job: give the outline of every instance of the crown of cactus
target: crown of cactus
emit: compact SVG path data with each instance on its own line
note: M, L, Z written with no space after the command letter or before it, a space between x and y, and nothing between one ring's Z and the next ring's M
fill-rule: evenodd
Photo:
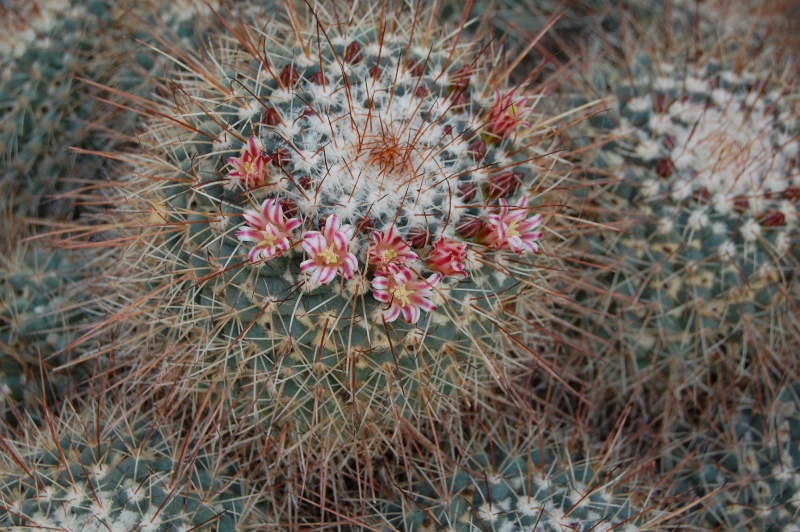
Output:
M691 440L683 455L678 455L676 461L680 460L684 478L672 486L673 493L702 501L691 516L697 526L731 530L792 530L800 518L800 425L800 384L790 383L758 400L749 394L742 397L735 411L724 415L718 424L709 428L703 427Z
M539 97L502 85L504 72L458 29L436 29L434 11L356 9L343 24L330 3L299 9L287 3L286 15L261 28L230 21L231 36L215 39L208 55L169 46L177 65L171 76L177 98L152 102L142 153L128 157L137 167L122 178L117 190L133 196L112 198L121 207L112 214L119 229L134 228L117 274L147 278L147 289L165 299L143 297L140 284L114 282L147 309L139 312L176 341L168 350L181 364L171 364L170 373L194 388L224 368L233 395L246 401L239 415L273 427L292 425L291 434L312 434L336 441L355 433L366 441L381 440L394 431L396 419L444 418L477 375L499 375L503 350L491 351L514 327L514 300L535 274L534 259L541 238L542 216L533 211L531 189L541 183L540 164L555 164L547 156L548 126L537 126L533 108ZM157 228L141 234L141 224Z
M131 530L172 531L201 530L237 530L246 517L257 520L259 515L246 485L225 461L226 454L208 443L185 436L180 427L153 424L158 415L133 414L94 404L77 407L67 404L59 417L48 416L41 426L28 421L13 437L1 439L4 449L0 463L0 525L8 529L55 529L73 532L95 530L127 531Z

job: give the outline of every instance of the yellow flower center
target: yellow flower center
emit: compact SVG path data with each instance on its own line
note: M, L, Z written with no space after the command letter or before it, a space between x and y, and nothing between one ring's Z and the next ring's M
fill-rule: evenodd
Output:
M259 246L272 247L279 237L266 232L262 232L262 240L259 244Z
M318 254L323 260L326 266L335 265L339 263L339 257L337 253L334 249L334 244L332 243L327 249L322 251Z
M390 261L398 256L395 250L393 249L387 249L382 252L382 262L385 263L389 263Z
M246 162L243 166L244 172L247 176L248 175L252 172L253 168L253 164L250 162Z
M508 109L508 116L512 117L516 115L518 111L517 105L512 103Z
M408 296L414 293L406 289L405 284L403 284L390 291L394 298L399 301L401 307L406 307L404 306L410 305L410 300Z
M520 236L520 234L518 230L517 231L518 221L513 221L509 226L508 224L507 233L507 237L516 237Z

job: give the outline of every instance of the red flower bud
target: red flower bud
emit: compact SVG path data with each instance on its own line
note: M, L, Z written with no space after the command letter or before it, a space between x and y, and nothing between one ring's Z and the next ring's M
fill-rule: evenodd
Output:
M709 190L705 187L701 187L693 193L693 197L698 203L705 204L709 202L710 198L710 194Z
M293 199L289 198L284 198L277 203L282 207L284 216L289 218L293 218L297 215L298 211L298 205Z
M785 225L785 216L782 212L773 210L769 210L761 216L759 220L759 224L763 227L777 227Z
M406 65L407 70L415 77L421 77L424 73L424 64L417 59L413 58L408 61Z
M452 106L455 110L466 105L468 101L466 95L463 91L459 91L451 93L452 102Z
M800 199L800 187L787 187L782 193L782 198L790 201L796 204Z
M663 158L657 162L656 167L656 172L658 176L662 178L666 178L670 177L674 169L674 164L671 158Z
M468 145L468 151L476 161L482 160L485 156L487 151L487 147L485 141L479 138L477 138Z
M466 239L471 239L478 235L485 225L479 218L471 216L465 216L456 226L455 230L458 235Z
M278 148L273 152L272 157L273 162L279 167L282 167L291 160L291 152L286 148L280 147L282 148Z
M324 74L325 73L321 71L317 71L319 72L315 72L310 78L309 81L317 85L325 85L327 84L327 80Z
M459 194L462 198L465 203L471 202L475 197L477 192L477 188L475 184L470 182L460 183L459 188Z
M266 125L271 126L276 126L282 123L282 118L280 113L275 109L271 107L266 107L263 113L261 122Z
M343 58L344 62L349 63L357 63L361 60L362 56L361 51L361 46L357 42L353 41L346 48L344 52Z
M659 113L663 113L667 111L672 103L669 99L665 94L659 94L656 98L654 104L654 108L655 112Z
M429 234L425 229L419 228L410 228L407 239L407 243L411 248L416 249L420 249L424 247L427 243L429 238Z
M306 190L307 190L311 189L313 184L313 180L311 176L307 175L303 175L298 178L297 182L299 186Z
M300 75L298 71L290 64L285 66L280 75L280 80L284 87L290 87L294 85L299 81Z
M490 177L486 187L486 197L491 199L502 198L514 193L520 186L523 181L523 174L519 172L513 171L494 175Z

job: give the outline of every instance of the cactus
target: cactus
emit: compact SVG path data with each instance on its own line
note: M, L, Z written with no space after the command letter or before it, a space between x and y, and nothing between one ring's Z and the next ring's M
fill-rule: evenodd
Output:
M792 530L800 518L800 499L798 495L800 482L800 384L789 383L774 392L770 390L763 398L743 396L735 410L721 418L720 423L699 430L674 460L684 460L681 469L687 474L672 488L676 496L691 494L692 499L701 501L692 517L696 527L732 530Z
M18 433L20 437L3 439L4 452L0 464L0 525L5 529L56 529L68 531L105 530L141 530L166 531L193 530L235 530L246 518L257 519L261 515L250 497L252 493L226 463L225 451L199 439L181 435L180 428L154 423L159 415L132 414L120 411L120 404L109 408L94 404L66 405L59 417L48 415L46 423L40 426L28 421Z
M53 400L53 394L62 395L73 388L82 378L77 367L69 371L53 372L53 368L73 356L69 345L78 337L77 331L81 322L85 323L89 315L86 297L76 283L80 276L76 255L63 250L47 250L32 244L21 244L0 260L0 402L6 421L14 421L14 411L22 408L31 416L36 409L32 407L43 392Z
M151 69L150 75L158 73L161 62L134 55L137 44L129 35L133 30L125 26L138 15L146 17L149 9L160 3L156 1L132 3L130 13L123 3L100 0L87 0L79 2L21 2L4 18L10 33L9 43L4 43L8 59L3 61L0 82L0 142L6 148L0 161L6 169L0 184L6 191L0 210L26 216L66 219L77 215L74 198L69 194L99 174L106 161L100 157L74 152L71 148L100 151L109 149L122 138L126 140L133 133L134 116L99 100L101 93L94 84L114 83L117 89L143 94L150 88L146 75L131 75L135 70ZM170 12L164 25L182 36L192 25L185 17L193 12L186 4L178 13Z
M594 119L590 143L612 138L599 151L594 176L599 187L589 195L598 208L598 221L615 227L590 242L593 254L601 256L608 273L595 280L595 293L585 296L584 304L603 311L581 324L599 337L591 347L596 355L622 355L600 372L621 375L623 385L646 392L659 390L661 400L681 402L682 389L705 390L716 380L746 375L770 380L795 367L791 355L800 333L793 315L797 312L798 222L798 130L795 83L768 46L755 52L725 36L722 47L695 50L693 58L674 46L620 58L622 66L598 70L592 80L600 96L610 97L612 112ZM696 41L709 45L702 35Z
M614 530L654 530L670 522L668 515L651 500L643 501L630 488L630 469L617 467L607 473L602 473L596 468L606 461L588 450L570 450L557 440L564 435L560 430L548 430L547 436L523 430L509 432L490 421L483 437L476 438L464 452L466 463L455 465L446 462L448 473L443 477L427 474L435 465L423 466L400 504L387 512L393 526L400 530L505 531L539 530L544 531L569 530L587 531Z
M118 276L147 277L146 288L169 299L145 302L140 315L171 326L163 332L176 342L167 349L177 357L171 374L192 388L224 371L231 395L244 401L239 418L271 427L288 426L298 438L324 437L323 449L349 441L354 433L369 446L392 437L398 417L419 422L449 415L478 374L503 376L503 338L514 333L514 305L520 291L534 279L542 216L530 211L531 189L542 186L549 131L531 111L537 97L502 86L501 69L480 54L479 44L433 29L434 13L356 11L346 25L334 25L333 13L321 4L313 10L297 10L261 29L230 22L232 36L212 40L208 57L170 45L179 66L170 75L178 98L152 103L142 152L129 158L138 165L113 188L129 195L111 215L116 227L154 227L137 235L119 262ZM123 300L143 301L141 286L124 280L114 284L132 291ZM148 218L123 223L129 207ZM268 44L264 52L254 47L260 38Z

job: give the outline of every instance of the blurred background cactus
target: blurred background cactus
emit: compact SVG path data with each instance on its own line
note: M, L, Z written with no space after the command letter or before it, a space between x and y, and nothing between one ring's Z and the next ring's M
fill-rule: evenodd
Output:
M232 467L236 461L197 430L185 432L182 427L158 422L158 413L150 413L138 406L135 411L120 411L121 404L110 406L95 402L87 404L68 404L58 416L47 414L45 423L24 422L19 429L17 440L2 439L4 450L0 464L0 525L13 529L108 530L237 530L248 519L264 524L258 514L257 500L240 479L241 472Z

